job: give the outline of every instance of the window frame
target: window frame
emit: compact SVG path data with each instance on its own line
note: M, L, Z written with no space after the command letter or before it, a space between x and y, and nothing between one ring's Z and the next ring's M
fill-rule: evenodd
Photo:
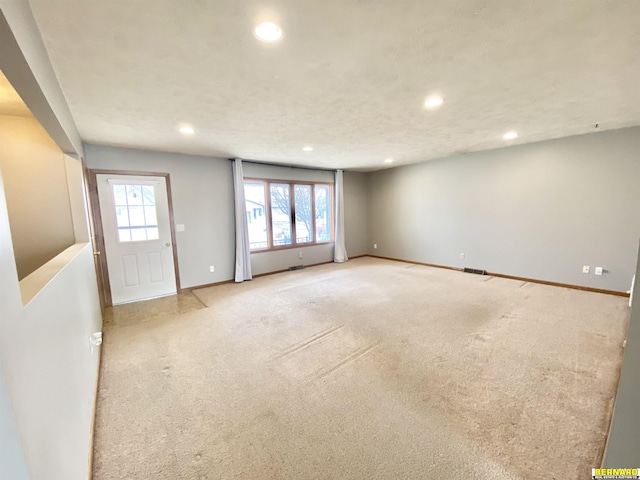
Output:
M117 244L138 244L146 242L158 242L160 238L160 230L157 218L156 189L157 182L138 182L136 183L124 180L122 181L109 181L111 198L111 209L117 234L116 240ZM148 186L153 189L154 197L154 205L146 205L143 200L140 205L129 205L128 200L126 205L117 204L114 186L123 186ZM131 239L133 236L131 231L134 229L145 229L145 236L149 235L146 229L155 227L158 233L158 238L154 239L147 238L143 240L120 240L120 228L129 230ZM145 225L131 226L130 214L129 207L142 207L145 220ZM117 213L118 207L123 207L127 209L127 217L129 225L125 227L118 226ZM143 208L153 206L156 217L156 225L146 225L146 212Z
M331 244L335 242L334 184L326 182L317 182L258 178L250 177L245 177L243 180L243 189L245 183L261 183L264 185L265 197L265 210L267 230L267 247L263 248L250 249L250 254L276 251L313 246ZM289 191L291 240L291 244L285 245L273 245L273 221L271 205L271 184L289 185ZM307 185L311 187L311 208L313 223L312 242L297 243L296 238L297 234L296 229L295 190L295 185ZM329 190L329 209L331 222L330 231L330 239L327 241L317 242L315 212L316 201L315 186L326 186Z

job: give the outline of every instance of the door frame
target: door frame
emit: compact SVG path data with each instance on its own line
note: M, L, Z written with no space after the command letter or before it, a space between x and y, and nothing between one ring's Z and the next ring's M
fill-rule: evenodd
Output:
M166 186L169 214L169 218L176 287L176 292L181 293L177 248L170 178L170 173L152 172L145 172L118 170L89 169L89 188L93 221L95 228L95 244L98 249L96 253L99 259L99 268L98 277L99 289L107 307L113 306L108 270L106 251L104 240L104 234L98 192L97 175L145 176L164 177Z
M94 207L99 209L99 205L95 205L96 201L91 194L90 171L84 158L82 158L83 174L83 185L87 206L86 212L88 220L90 236L92 247L99 297L101 312L104 313L107 305L105 297L102 267L100 260L101 251L97 243L97 239L96 226L94 220Z

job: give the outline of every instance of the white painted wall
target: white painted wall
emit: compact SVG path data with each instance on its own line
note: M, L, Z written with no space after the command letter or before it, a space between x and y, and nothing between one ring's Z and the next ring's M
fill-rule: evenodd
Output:
M64 153L83 156L82 142L64 95L59 84L30 7L28 0L0 0L0 67L35 117L45 129Z
M101 319L91 244L76 244L44 266L43 272L57 271L48 282L24 307L14 259L2 179L0 175L0 307L0 362L11 411L0 401L1 417L12 415L31 480L70 480L87 478L89 466L92 424L99 353L90 351L88 340L91 333L101 330ZM12 463L0 464L0 478L13 479L8 472L19 471L21 459L17 455ZM39 275L40 269L22 281L32 280Z
M67 184L75 241L78 242L89 242L91 239L89 211L87 202L88 194L85 190L84 171L82 163L76 159L66 155L64 156Z
M372 173L369 200L372 243L378 243L378 250L368 249L372 254L441 265L479 268L498 273L623 292L629 289L634 272L637 242L640 235L640 127L635 127L455 156ZM594 276L594 266L602 266L607 271L601 276ZM582 274L582 265L591 265L591 274ZM458 257L463 252L467 257L463 260Z
M67 162L64 155L46 132L34 118L0 115L0 164L5 182L5 194L11 225L11 232L19 277L21 279L25 277L74 243L74 231L67 179L67 166L78 176L73 166L78 160L71 159Z
M92 332L101 330L101 317L91 245L76 242L19 283L8 218L4 181L0 171L0 480L83 480L88 478L92 443L91 433L98 373L99 350L91 353L87 339ZM0 67L61 152L82 155L82 144L34 20L27 0L0 0ZM62 161L67 175L56 183L69 187L71 214L75 241L84 242L88 239L80 160L68 157ZM33 156L37 141L28 135L21 136L25 163Z
M14 418L8 393L6 387L2 371L0 368L0 478L14 480L28 480L29 476Z

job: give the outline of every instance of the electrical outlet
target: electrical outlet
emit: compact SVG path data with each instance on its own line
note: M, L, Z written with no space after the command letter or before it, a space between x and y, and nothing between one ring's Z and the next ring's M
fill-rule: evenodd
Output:
M373 246L374 249L377 249L377 244L374 243Z
M94 347L99 347L102 343L102 332L95 332L89 337L90 350L93 354L94 351Z
M461 259L465 259L465 253L460 253L459 258Z
M582 269L582 273L587 274L591 273L590 272L590 266L586 265L584 265Z
M595 271L594 273L599 276L603 275L603 267L595 267Z
M209 268L210 273L214 273L215 272L215 268L214 265L211 265Z
M303 257L303 253L301 252L299 252L298 257L300 259L304 258Z

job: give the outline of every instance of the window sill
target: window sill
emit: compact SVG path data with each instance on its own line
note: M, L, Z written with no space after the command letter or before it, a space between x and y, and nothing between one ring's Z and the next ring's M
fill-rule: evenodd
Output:
M271 253L286 250L297 249L313 247L320 246L332 245L336 242L332 241L327 242L302 244L281 246L282 247L276 247L269 249L254 250L249 253L251 254Z

